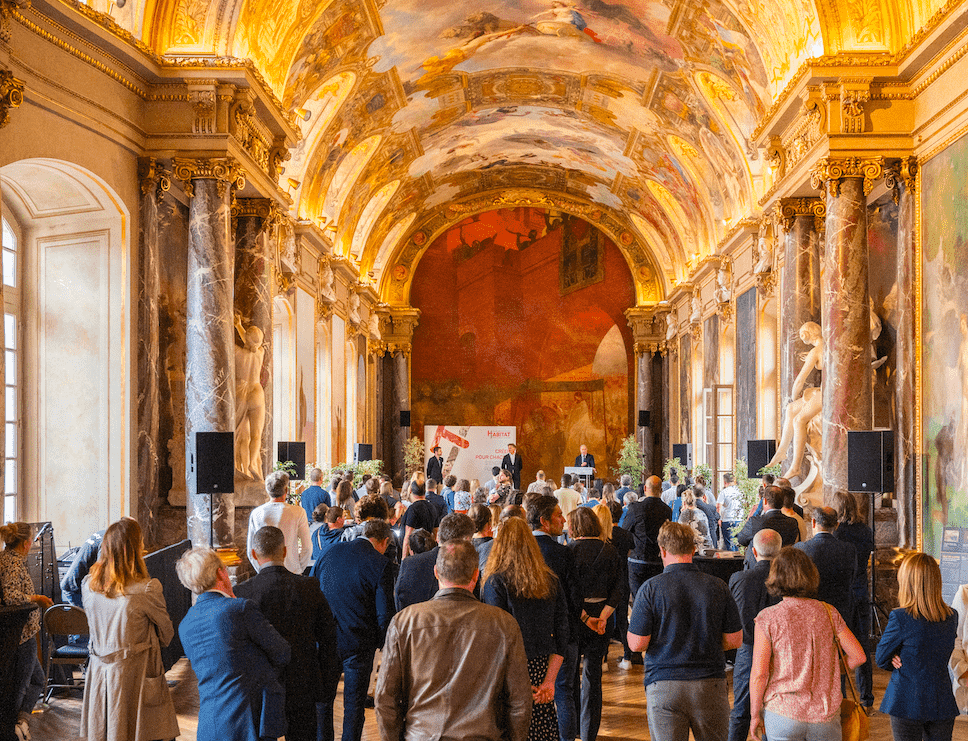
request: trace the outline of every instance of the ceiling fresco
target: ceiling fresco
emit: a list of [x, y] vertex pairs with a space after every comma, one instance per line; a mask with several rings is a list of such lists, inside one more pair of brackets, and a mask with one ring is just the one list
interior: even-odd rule
[[279, 183], [293, 198], [293, 215], [320, 223], [333, 232], [335, 249], [374, 273], [387, 295], [403, 295], [389, 283], [421, 225], [436, 223], [432, 214], [489, 193], [525, 189], [608, 216], [624, 238], [630, 267], [655, 264], [654, 288], [637, 287], [640, 296], [666, 293], [744, 217], [770, 185], [771, 172], [750, 141], [758, 123], [807, 58], [848, 48], [896, 51], [942, 0], [442, 0], [157, 0], [150, 7], [134, 2], [113, 11], [120, 22], [135, 26], [148, 7], [141, 34], [161, 53], [211, 53], [251, 58], [281, 101], [295, 116], [302, 133]]

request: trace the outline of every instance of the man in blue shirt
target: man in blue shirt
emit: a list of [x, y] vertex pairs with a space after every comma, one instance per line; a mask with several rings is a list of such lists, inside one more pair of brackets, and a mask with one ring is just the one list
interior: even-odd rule
[[309, 480], [311, 485], [303, 491], [300, 502], [306, 512], [308, 522], [313, 522], [313, 513], [316, 506], [321, 503], [330, 504], [330, 498], [328, 493], [321, 486], [323, 475], [323, 471], [318, 468], [312, 468], [309, 473]]
[[701, 572], [692, 562], [695, 547], [694, 532], [689, 526], [670, 522], [663, 524], [657, 539], [664, 571], [643, 584], [636, 597], [629, 627], [628, 640], [631, 651], [645, 651], [645, 681], [650, 738], [654, 741], [688, 741], [690, 729], [696, 741], [721, 741], [727, 737], [729, 716], [724, 651], [742, 645], [742, 625], [736, 604], [724, 581]]

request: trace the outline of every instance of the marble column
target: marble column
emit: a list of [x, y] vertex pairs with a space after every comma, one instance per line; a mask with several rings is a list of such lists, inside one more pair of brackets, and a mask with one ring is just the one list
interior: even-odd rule
[[405, 476], [403, 451], [406, 443], [412, 433], [412, 427], [404, 427], [400, 425], [400, 412], [411, 410], [410, 391], [410, 347], [397, 347], [392, 353], [392, 364], [390, 404], [390, 411], [391, 419], [395, 420], [392, 438], [392, 447], [393, 475]]
[[895, 467], [899, 546], [903, 548], [915, 548], [917, 543], [916, 440], [916, 390], [915, 295], [916, 224], [915, 220], [917, 161], [912, 157], [901, 162], [896, 172], [892, 174], [899, 206], [896, 276], [896, 372], [894, 388], [896, 423], [895, 452]]
[[[782, 200], [777, 208], [780, 225], [784, 232], [784, 257], [781, 275], [781, 311], [782, 321], [780, 329], [781, 393], [781, 419], [785, 419], [787, 407], [793, 399], [793, 384], [803, 365], [803, 356], [812, 348], [799, 338], [800, 328], [807, 322], [821, 323], [820, 243], [825, 207], [820, 198], [791, 198]], [[806, 380], [805, 387], [818, 387], [821, 380], [819, 372], [813, 371]], [[785, 461], [792, 459], [792, 445], [784, 454]]]
[[654, 462], [655, 466], [650, 473], [661, 474], [661, 467], [665, 460], [671, 455], [672, 433], [672, 426], [671, 367], [670, 350], [666, 348], [660, 352], [661, 393], [660, 398], [661, 410], [659, 423], [660, 435], [660, 460]]
[[822, 392], [824, 503], [830, 503], [834, 492], [847, 489], [847, 431], [852, 430], [870, 430], [872, 425], [871, 338], [869, 299], [866, 197], [873, 177], [880, 176], [880, 164], [873, 168], [856, 161], [823, 161], [821, 179], [826, 186], [826, 229], [821, 282], [822, 292], [823, 375]]
[[[237, 199], [232, 209], [235, 240], [234, 302], [235, 312], [240, 315], [244, 326], [253, 326], [262, 330], [264, 355], [260, 377], [265, 395], [265, 418], [261, 441], [261, 459], [263, 475], [271, 471], [273, 434], [272, 417], [273, 392], [272, 387], [273, 352], [272, 300], [270, 286], [270, 233], [275, 220], [275, 211], [269, 199]], [[265, 501], [263, 480], [249, 481], [241, 492], [237, 481], [236, 502], [241, 505], [257, 506]]]
[[[239, 177], [233, 164], [225, 160], [176, 160], [174, 164], [175, 176], [185, 182], [186, 192], [190, 196], [186, 325], [186, 459], [192, 461], [194, 454], [194, 433], [203, 431], [234, 432], [234, 402], [235, 392], [233, 311], [234, 307], [234, 249], [230, 233], [230, 190], [228, 185]], [[216, 547], [231, 547], [234, 543], [234, 493], [198, 492], [190, 465], [186, 472], [188, 535], [194, 545], [212, 545]], [[214, 543], [210, 539], [210, 517]]]
[[657, 428], [657, 415], [653, 408], [653, 395], [652, 390], [653, 380], [652, 367], [654, 347], [636, 345], [636, 410], [649, 412], [650, 418], [650, 425], [645, 427], [638, 426], [637, 413], [635, 421], [640, 447], [643, 457], [643, 463], [646, 471], [652, 470], [653, 460], [653, 430]]
[[159, 203], [170, 186], [170, 174], [163, 170], [154, 159], [147, 158], [139, 161], [139, 175], [141, 183], [138, 302], [138, 382], [137, 501], [135, 514], [141, 525], [146, 543], [158, 543], [156, 518], [160, 492], [159, 472], [164, 442], [160, 438], [161, 379], [165, 371], [164, 360], [160, 353], [160, 333], [159, 308], [161, 297], [159, 216]]

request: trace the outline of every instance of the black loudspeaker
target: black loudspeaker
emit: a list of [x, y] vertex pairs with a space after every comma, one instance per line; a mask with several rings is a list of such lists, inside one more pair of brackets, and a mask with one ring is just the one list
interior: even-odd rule
[[[693, 465], [693, 459], [692, 444], [673, 444], [672, 447], [673, 451], [672, 458], [678, 458], [684, 469], [690, 469]], [[684, 472], [680, 472], [683, 476], [684, 476]]]
[[638, 427], [649, 427], [651, 422], [651, 414], [650, 410], [639, 410], [638, 415]]
[[305, 480], [306, 455], [305, 452], [306, 446], [305, 442], [290, 441], [277, 443], [277, 461], [281, 463], [292, 462], [295, 467], [295, 474], [290, 476], [292, 480]]
[[373, 453], [371, 444], [354, 444], [354, 462], [358, 463], [362, 461], [367, 461], [372, 460]]
[[751, 479], [759, 477], [759, 473], [773, 458], [776, 452], [776, 439], [765, 439], [763, 440], [747, 440], [747, 453], [748, 475]]
[[848, 459], [848, 490], [852, 492], [873, 492], [880, 493], [895, 491], [894, 470], [894, 431], [887, 429], [877, 429], [869, 431], [848, 431], [847, 449]]
[[194, 432], [194, 455], [191, 463], [196, 481], [196, 491], [201, 494], [234, 492], [234, 432]]
[[400, 427], [411, 427], [411, 412], [408, 410], [402, 410], [400, 413]]

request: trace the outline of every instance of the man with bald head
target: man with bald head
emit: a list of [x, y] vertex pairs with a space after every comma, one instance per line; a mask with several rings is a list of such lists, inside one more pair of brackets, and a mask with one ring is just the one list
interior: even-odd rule
[[782, 548], [782, 539], [779, 533], [771, 529], [761, 529], [754, 536], [750, 546], [755, 562], [754, 568], [733, 574], [729, 582], [729, 588], [738, 608], [743, 628], [743, 643], [737, 650], [733, 674], [734, 705], [730, 715], [728, 741], [747, 741], [750, 724], [750, 697], [749, 686], [753, 652], [754, 620], [761, 610], [779, 602], [779, 598], [773, 597], [767, 592], [766, 583], [772, 560]]

